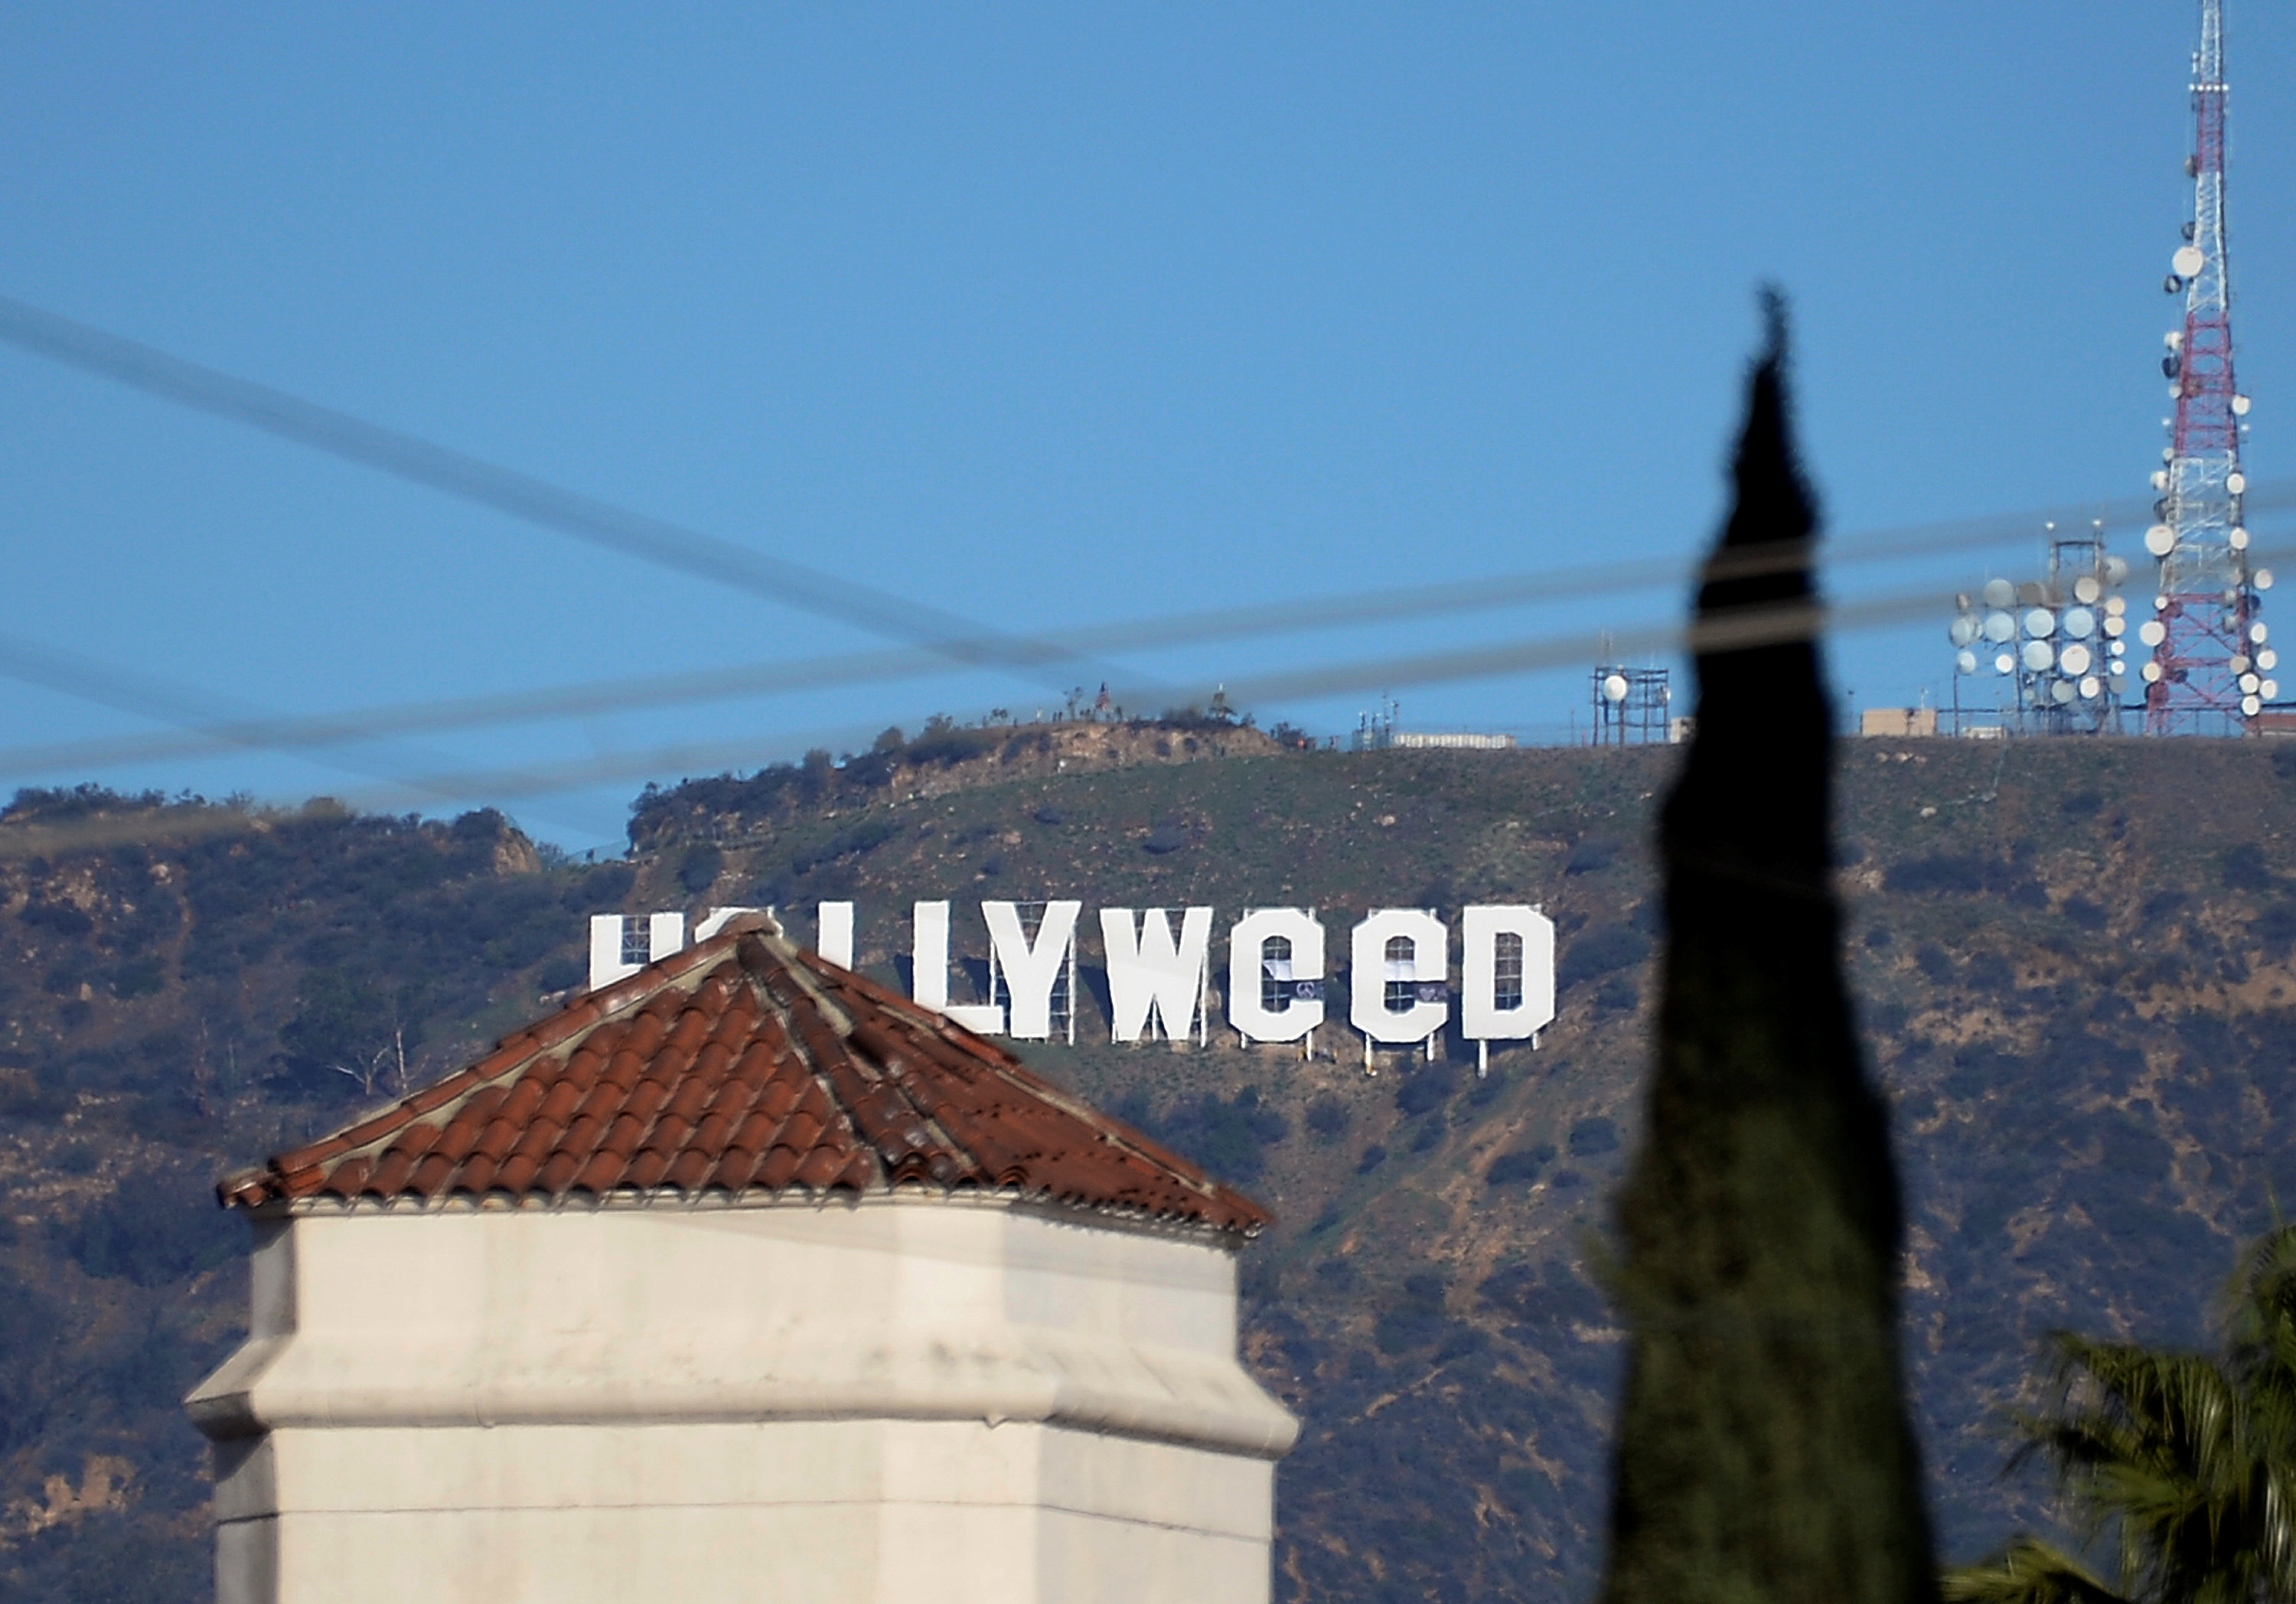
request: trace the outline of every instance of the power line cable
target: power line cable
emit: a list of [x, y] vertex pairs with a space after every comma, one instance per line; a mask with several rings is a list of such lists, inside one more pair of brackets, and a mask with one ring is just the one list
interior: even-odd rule
[[922, 648], [955, 664], [1006, 669], [1041, 680], [1057, 667], [1063, 675], [1086, 666], [1103, 678], [1103, 667], [1070, 651], [987, 628], [954, 614], [661, 519], [650, 517], [286, 392], [179, 358], [149, 346], [0, 295], [0, 340], [33, 354], [184, 407], [226, 420], [608, 550]]
[[[1595, 647], [1586, 630], [1575, 629], [1502, 645], [1357, 661], [1230, 682], [1232, 694], [1245, 700], [1271, 700], [1488, 678], [1589, 662]], [[398, 782], [429, 795], [501, 801], [680, 770], [692, 773], [753, 761], [772, 746], [851, 743], [866, 736], [852, 728], [806, 737], [758, 738], [673, 745], [549, 765], [441, 773]], [[1818, 637], [1828, 630], [1862, 630], [1937, 612], [1937, 593], [1927, 585], [1831, 605], [1809, 600], [1744, 608], [1708, 618], [1691, 628], [1658, 625], [1643, 631], [1609, 633], [1611, 651], [1618, 656], [1738, 649]], [[214, 809], [221, 817], [187, 816], [176, 820], [143, 814], [52, 826], [34, 819], [0, 821], [0, 857], [85, 849], [130, 841], [222, 830], [269, 828], [296, 814]], [[353, 798], [353, 806], [387, 807], [389, 804]]]
[[[235, 706], [152, 676], [102, 665], [72, 653], [0, 634], [0, 675], [129, 713], [208, 729], [263, 726], [266, 717], [242, 705]], [[403, 779], [391, 768], [336, 757], [314, 759], [324, 766], [365, 779], [387, 781], [409, 800], [447, 803], [469, 795], [467, 790], [435, 788], [421, 778]], [[415, 764], [434, 768], [452, 765], [448, 757], [417, 748], [398, 747], [401, 765]], [[546, 785], [529, 794], [540, 794], [554, 788]], [[243, 748], [259, 743], [226, 741]]]
[[[929, 675], [949, 667], [937, 653], [881, 650], [640, 676], [538, 690], [412, 702], [333, 713], [213, 720], [184, 719], [159, 706], [143, 708], [111, 703], [184, 726], [180, 730], [0, 749], [0, 779], [201, 755], [224, 747], [293, 752], [359, 742], [379, 736], [471, 728], [814, 691]], [[1275, 610], [1264, 605], [1228, 607], [1080, 627], [1038, 637], [1048, 644], [1072, 651], [1152, 649], [1242, 638], [1262, 638], [1371, 622], [1398, 622], [1575, 601], [1666, 583], [1687, 585], [1694, 576], [1677, 562], [1643, 562], [1583, 566], [1301, 600]], [[2047, 512], [2021, 512], [1882, 530], [1833, 543], [1831, 567], [1956, 553], [2028, 537], [2052, 517]], [[2267, 512], [2296, 503], [2296, 480], [2251, 490], [2250, 500]], [[1772, 565], [1801, 559], [1763, 549], [1747, 562]], [[2143, 512], [2142, 503], [2109, 503], [2119, 516]], [[38, 682], [70, 694], [70, 683], [53, 673]], [[1142, 697], [1140, 689], [1126, 688], [1127, 704]], [[1741, 562], [1734, 575], [1762, 571]]]

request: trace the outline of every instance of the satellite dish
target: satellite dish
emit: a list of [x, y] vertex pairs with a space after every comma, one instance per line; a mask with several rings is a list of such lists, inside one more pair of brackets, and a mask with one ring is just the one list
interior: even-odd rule
[[2094, 605], [2102, 594], [2102, 587], [2097, 578], [2092, 576], [2082, 576], [2076, 578], [2073, 587], [2074, 599], [2084, 605]]
[[2102, 620], [2102, 631], [2110, 639], [2117, 640], [2126, 631], [2127, 626], [2125, 618], [2116, 615], [2109, 615]]
[[2069, 703], [2074, 699], [2075, 688], [2073, 682], [2061, 679], [2052, 682], [2050, 688], [2051, 700], [2061, 705]]
[[2125, 581], [2129, 572], [2129, 565], [2126, 560], [2117, 555], [2109, 555], [2104, 561], [2104, 576], [2107, 585], [2118, 586]]
[[2056, 617], [2046, 608], [2034, 607], [2023, 616], [2023, 627], [2027, 634], [2037, 639], [2046, 638], [2053, 634], [2056, 627]]
[[2086, 638], [2094, 632], [2096, 621], [2094, 614], [2087, 608], [2077, 606], [2067, 610], [2062, 618], [2062, 627], [2066, 635], [2076, 638]]
[[2232, 549], [2237, 551], [2246, 549], [2250, 543], [2248, 531], [2243, 527], [2235, 526], [2230, 530], [2227, 537], [2228, 543]]
[[2157, 647], [2164, 641], [2167, 631], [2164, 624], [2156, 618], [2145, 621], [2139, 628], [2138, 634], [2140, 641], [2148, 647]]
[[2016, 659], [2011, 654], [2005, 652], [1997, 656], [1995, 659], [1995, 669], [1997, 674], [2005, 675], [2013, 672], [2016, 665]]
[[2256, 654], [2256, 665], [2263, 670], [2269, 671], [2276, 667], [2277, 659], [2276, 651], [2267, 647], [2259, 650]]
[[2062, 672], [2070, 676], [2078, 677], [2087, 673], [2093, 663], [2092, 653], [2087, 646], [2076, 642], [2065, 644], [2059, 654], [2058, 661]]
[[2147, 660], [2140, 667], [2140, 677], [2147, 683], [2157, 683], [2161, 677], [2161, 668], [2156, 661]]
[[2107, 598], [2104, 604], [2104, 610], [2109, 618], [2119, 618], [2128, 610], [2126, 599], [2117, 594]]
[[2260, 645], [2268, 639], [2268, 628], [2262, 621], [2257, 621], [2249, 626], [2248, 637], [2252, 643]]
[[2014, 588], [2008, 580], [1998, 578], [1988, 580], [1982, 590], [1983, 600], [1988, 608], [2005, 609], [2014, 601]]
[[2110, 642], [2108, 649], [2110, 656], [2117, 659], [2125, 654], [2126, 644], [2122, 640], [2115, 639]]
[[2197, 275], [2205, 263], [2204, 254], [2196, 245], [2187, 244], [2179, 248], [2173, 256], [2171, 265], [2173, 272], [2178, 276], [2188, 280]]
[[2251, 668], [2251, 661], [2246, 655], [2235, 654], [2229, 661], [2227, 666], [2230, 672], [2236, 675], [2246, 673]]
[[[2144, 537], [2144, 548], [2155, 557], [2163, 557], [2169, 554], [2175, 544], [2175, 533], [2167, 524], [2157, 524], [2148, 528]], [[2157, 474], [2155, 478], [2166, 478]]]
[[2249, 396], [2237, 394], [2231, 398], [2230, 408], [2236, 416], [2245, 416], [2250, 410], [2251, 404]]
[[2261, 704], [2259, 697], [2251, 694], [2243, 697], [2241, 703], [2241, 709], [2243, 716], [2253, 717], [2259, 712]]
[[1974, 652], [1968, 650], [1963, 650], [1956, 657], [1956, 666], [1958, 673], [1965, 675], [1976, 674], [1978, 667], [1978, 660]]
[[2079, 686], [2079, 694], [2085, 700], [2094, 700], [2100, 695], [2103, 687], [2099, 679], [2093, 675], [2080, 680]]
[[1604, 679], [1602, 687], [1604, 697], [1613, 703], [1622, 702], [1628, 695], [1629, 687], [1624, 675], [1613, 673]]
[[1978, 638], [1982, 627], [1981, 619], [1965, 613], [1954, 619], [1948, 629], [1948, 637], [1952, 644], [1957, 648], [1968, 646]]
[[2153, 604], [2156, 612], [2166, 612], [2170, 605], [2170, 599], [2165, 594], [2157, 594]]
[[2258, 692], [2261, 683], [2260, 676], [2251, 672], [2241, 674], [2238, 677], [2238, 686], [2244, 694], [2252, 694]]
[[2269, 569], [2259, 568], [2252, 574], [2252, 583], [2258, 591], [2266, 591], [2271, 589], [2273, 583], [2273, 575]]
[[2235, 496], [2244, 494], [2247, 482], [2243, 473], [2236, 471], [2228, 475], [2226, 482], [2227, 492]]
[[1983, 634], [1988, 641], [1997, 644], [2005, 643], [2013, 639], [2016, 632], [2015, 621], [2008, 612], [1997, 610], [1988, 615], [1983, 623]]
[[2266, 678], [2260, 681], [2259, 694], [2267, 701], [2276, 700], [2279, 690], [2276, 681], [2270, 678]]
[[2046, 641], [2036, 639], [2025, 642], [2021, 654], [2021, 661], [2029, 671], [2038, 673], [2045, 671], [2052, 666], [2054, 655], [2052, 648]]

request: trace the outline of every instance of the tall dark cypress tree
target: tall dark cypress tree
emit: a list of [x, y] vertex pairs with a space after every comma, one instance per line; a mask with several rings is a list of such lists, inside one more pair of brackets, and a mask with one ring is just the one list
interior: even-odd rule
[[1617, 1438], [1605, 1598], [1619, 1604], [1934, 1600], [1938, 1594], [1916, 1446], [1904, 1404], [1898, 1334], [1899, 1199], [1883, 1106], [1866, 1079], [1841, 969], [1841, 920], [1830, 878], [1831, 716], [1816, 644], [1808, 638], [1728, 646], [1734, 611], [1811, 602], [1815, 510], [1792, 453], [1786, 394], [1784, 308], [1768, 297], [1769, 348], [1756, 367], [1735, 464], [1736, 503], [1701, 584], [1696, 732], [1660, 823], [1668, 928], [1660, 1037], [1644, 1142], [1618, 1199], [1624, 1256], [1617, 1291], [1632, 1339]]

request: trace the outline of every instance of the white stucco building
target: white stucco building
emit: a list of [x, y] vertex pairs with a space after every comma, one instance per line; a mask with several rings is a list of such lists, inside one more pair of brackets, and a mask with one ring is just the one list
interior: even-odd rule
[[580, 1604], [591, 1600], [1126, 1600], [1253, 1604], [1268, 1597], [1274, 1467], [1298, 1428], [1235, 1357], [1234, 1256], [1267, 1217], [1254, 1203], [1027, 1073], [1007, 1052], [791, 945], [754, 916], [512, 1036], [487, 1059], [353, 1126], [223, 1183], [256, 1232], [250, 1338], [188, 1401], [215, 1449], [219, 1604]]

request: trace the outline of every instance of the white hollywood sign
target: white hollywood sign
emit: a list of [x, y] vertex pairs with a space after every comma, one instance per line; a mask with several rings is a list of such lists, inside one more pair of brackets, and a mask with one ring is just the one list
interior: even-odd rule
[[[982, 901], [991, 994], [1004, 1001], [958, 1005], [949, 1002], [950, 903], [917, 901], [911, 916], [914, 998], [975, 1032], [1043, 1041], [1054, 1034], [1054, 999], [1066, 982], [1066, 1039], [1074, 1042], [1077, 943], [1082, 903], [1063, 899], [1044, 903], [1032, 936], [1015, 901]], [[1185, 907], [1175, 931], [1171, 909], [1102, 908], [1099, 914], [1115, 1041], [1206, 1039], [1210, 1031], [1209, 984], [1214, 909]], [[1350, 930], [1351, 994], [1349, 1022], [1370, 1046], [1429, 1043], [1451, 1020], [1450, 929], [1431, 911], [1381, 908]], [[1554, 925], [1536, 905], [1478, 904], [1462, 909], [1458, 998], [1461, 1035], [1477, 1043], [1534, 1038], [1555, 1017]], [[1324, 1020], [1325, 929], [1314, 909], [1264, 908], [1247, 911], [1228, 930], [1227, 1023], [1247, 1042], [1306, 1042]], [[589, 984], [594, 991], [685, 946], [688, 936], [683, 914], [670, 912], [592, 917]], [[841, 968], [854, 964], [855, 906], [850, 901], [818, 904], [816, 952]], [[693, 925], [692, 940], [706, 939], [744, 908], [714, 908]]]

